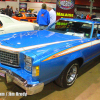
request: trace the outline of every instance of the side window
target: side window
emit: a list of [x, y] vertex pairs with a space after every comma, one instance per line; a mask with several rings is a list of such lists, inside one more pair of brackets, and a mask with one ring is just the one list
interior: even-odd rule
[[98, 25], [98, 34], [100, 34], [100, 25]]
[[25, 13], [26, 17], [31, 17], [31, 14], [26, 14]]
[[1, 21], [0, 22], [0, 27], [4, 26], [3, 25]]
[[100, 33], [100, 25], [94, 25], [93, 36], [91, 37], [96, 38], [98, 33], [99, 35]]
[[94, 24], [94, 28], [92, 38], [96, 38], [97, 36], [98, 31], [97, 27], [99, 26], [95, 25]]

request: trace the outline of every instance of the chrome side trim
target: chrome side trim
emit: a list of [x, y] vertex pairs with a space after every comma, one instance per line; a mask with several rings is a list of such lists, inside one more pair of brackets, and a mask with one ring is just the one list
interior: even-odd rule
[[[27, 95], [32, 95], [38, 93], [42, 91], [44, 87], [44, 83], [34, 84], [27, 84], [27, 80], [26, 80], [20, 76], [13, 72], [4, 68], [0, 67], [0, 73], [3, 73], [5, 75], [7, 83], [13, 82], [19, 86], [26, 91]], [[4, 77], [3, 76], [3, 75], [0, 74], [0, 76]]]

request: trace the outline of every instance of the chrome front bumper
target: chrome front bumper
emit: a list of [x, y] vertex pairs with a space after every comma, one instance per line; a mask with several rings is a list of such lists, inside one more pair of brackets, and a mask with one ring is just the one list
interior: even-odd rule
[[15, 73], [9, 70], [5, 69], [1, 67], [0, 68], [0, 76], [5, 77], [7, 82], [7, 83], [12, 82], [13, 82], [22, 88], [26, 91], [27, 95], [32, 95], [38, 93], [42, 91], [44, 86], [44, 83], [34, 84], [33, 85], [27, 84], [27, 80], [26, 80]]

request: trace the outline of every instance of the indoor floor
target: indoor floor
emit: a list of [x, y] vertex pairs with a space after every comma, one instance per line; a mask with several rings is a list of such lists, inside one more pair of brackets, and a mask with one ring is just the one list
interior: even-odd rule
[[[100, 57], [97, 57], [97, 58], [93, 60], [87, 64], [82, 68], [81, 69], [78, 77], [76, 81], [73, 86], [70, 87], [66, 89], [64, 89], [54, 84], [54, 82], [52, 82], [46, 85], [45, 86], [42, 92], [31, 96], [25, 96], [27, 97], [23, 96], [24, 97], [20, 96], [0, 96], [0, 100], [100, 100]], [[5, 79], [0, 77], [0, 93], [9, 93], [9, 92], [13, 93], [20, 92], [18, 93], [25, 92], [22, 89], [13, 83], [6, 84], [6, 83]]]

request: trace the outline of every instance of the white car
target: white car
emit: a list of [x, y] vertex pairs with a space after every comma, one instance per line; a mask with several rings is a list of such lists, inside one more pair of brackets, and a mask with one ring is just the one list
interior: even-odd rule
[[95, 21], [99, 21], [100, 23], [100, 18], [98, 17], [92, 19]]
[[18, 21], [6, 15], [2, 14], [0, 14], [0, 35], [3, 34], [11, 33], [23, 31], [35, 30], [38, 29], [39, 25], [34, 23], [26, 22], [24, 22]]

